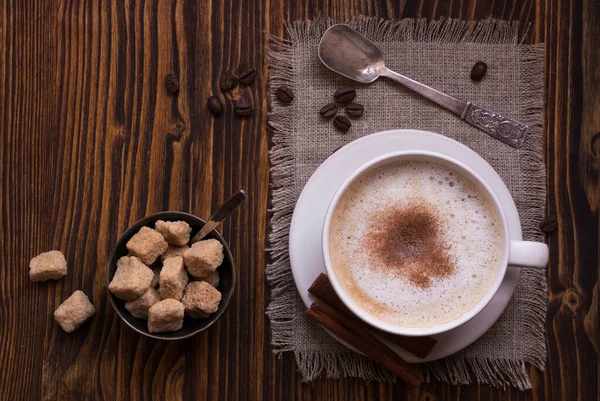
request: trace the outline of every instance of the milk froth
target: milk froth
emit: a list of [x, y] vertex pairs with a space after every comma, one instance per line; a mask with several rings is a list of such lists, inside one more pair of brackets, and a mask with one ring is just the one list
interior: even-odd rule
[[473, 308], [486, 293], [498, 274], [504, 249], [500, 218], [487, 195], [473, 182], [459, 171], [433, 161], [401, 161], [388, 164], [369, 171], [361, 176], [347, 188], [335, 210], [330, 231], [330, 252], [334, 271], [345, 291], [358, 306], [374, 317], [391, 324], [408, 327], [430, 327], [454, 320]]

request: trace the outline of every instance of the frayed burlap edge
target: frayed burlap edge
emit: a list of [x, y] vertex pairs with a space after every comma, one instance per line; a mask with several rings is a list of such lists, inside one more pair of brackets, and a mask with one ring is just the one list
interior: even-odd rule
[[[298, 367], [305, 381], [310, 381], [322, 375], [329, 377], [358, 377], [366, 380], [395, 381], [395, 376], [369, 359], [353, 352], [334, 353], [295, 351], [291, 345], [294, 318], [297, 314], [296, 305], [299, 300], [291, 273], [288, 249], [289, 231], [296, 198], [290, 195], [290, 190], [294, 185], [293, 135], [291, 118], [285, 111], [285, 107], [273, 101], [268, 117], [268, 128], [273, 132], [270, 154], [273, 204], [268, 248], [272, 262], [266, 267], [266, 277], [271, 289], [270, 301], [266, 312], [270, 320], [272, 329], [272, 343], [275, 352], [294, 351]], [[513, 386], [522, 390], [531, 388], [526, 362], [544, 370], [546, 350], [545, 338], [546, 286], [543, 271], [522, 270], [520, 279], [540, 283], [540, 294], [532, 294], [525, 300], [528, 326], [534, 340], [521, 360], [496, 359], [453, 356], [421, 365], [427, 380], [435, 379], [454, 384], [469, 384], [474, 376], [477, 381], [495, 387]], [[543, 56], [543, 46], [522, 46], [519, 55], [523, 85], [522, 93], [526, 110], [522, 121], [530, 126], [529, 138], [539, 138], [525, 141], [521, 166], [526, 186], [532, 188], [531, 197], [520, 203], [524, 237], [530, 240], [544, 240], [535, 223], [543, 219], [544, 211], [539, 205], [544, 205], [546, 189], [545, 172], [542, 161], [541, 121], [543, 90], [543, 81], [537, 68]], [[471, 22], [449, 19], [428, 22], [424, 19], [385, 20], [361, 16], [345, 22], [376, 41], [391, 40], [456, 43], [518, 44], [518, 23], [494, 20]], [[295, 43], [317, 43], [327, 28], [334, 23], [330, 18], [308, 21], [287, 22], [286, 26], [290, 41], [269, 34], [269, 51], [268, 56], [270, 92], [273, 99], [275, 88], [285, 85], [294, 90], [294, 68], [292, 50]]]

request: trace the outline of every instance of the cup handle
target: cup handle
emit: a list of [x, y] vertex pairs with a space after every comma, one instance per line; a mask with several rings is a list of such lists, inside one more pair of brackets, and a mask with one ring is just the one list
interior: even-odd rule
[[549, 260], [549, 248], [545, 243], [526, 241], [510, 241], [509, 248], [508, 264], [513, 265], [530, 268], [545, 269]]

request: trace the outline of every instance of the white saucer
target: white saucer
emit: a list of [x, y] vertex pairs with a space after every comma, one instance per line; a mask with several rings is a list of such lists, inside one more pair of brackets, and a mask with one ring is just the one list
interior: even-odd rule
[[[297, 202], [292, 219], [289, 240], [289, 249], [292, 272], [297, 289], [307, 308], [316, 298], [308, 293], [308, 289], [319, 273], [325, 273], [321, 243], [322, 227], [327, 209], [334, 194], [343, 181], [355, 170], [371, 159], [393, 151], [412, 150], [427, 150], [451, 156], [476, 171], [493, 189], [505, 211], [511, 240], [522, 240], [522, 232], [517, 209], [507, 188], [501, 178], [489, 164], [474, 151], [458, 142], [441, 135], [425, 131], [406, 129], [381, 132], [363, 137], [343, 147], [329, 157], [314, 173], [305, 186]], [[446, 357], [463, 349], [483, 335], [496, 321], [503, 312], [513, 293], [517, 283], [520, 269], [509, 265], [504, 279], [497, 293], [483, 310], [468, 322], [448, 332], [434, 336], [438, 343], [427, 357], [422, 359], [383, 339], [382, 340], [408, 362], [413, 363], [430, 361]], [[339, 341], [351, 347], [332, 334]]]

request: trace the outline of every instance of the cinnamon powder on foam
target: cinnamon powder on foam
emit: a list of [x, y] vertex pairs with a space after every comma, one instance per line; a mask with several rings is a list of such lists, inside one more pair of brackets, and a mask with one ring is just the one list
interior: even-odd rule
[[372, 218], [373, 223], [369, 234], [365, 239], [363, 245], [366, 252], [374, 262], [373, 267], [381, 271], [404, 277], [420, 288], [430, 288], [432, 278], [443, 278], [455, 272], [455, 263], [449, 252], [449, 246], [444, 243], [441, 231], [441, 224], [436, 214], [423, 204], [414, 204], [401, 209], [389, 209], [382, 213], [375, 213]]

